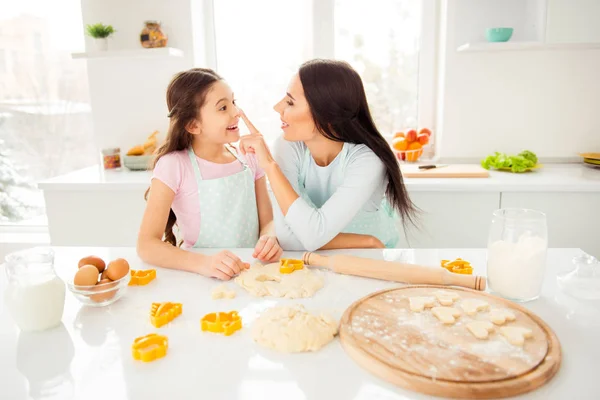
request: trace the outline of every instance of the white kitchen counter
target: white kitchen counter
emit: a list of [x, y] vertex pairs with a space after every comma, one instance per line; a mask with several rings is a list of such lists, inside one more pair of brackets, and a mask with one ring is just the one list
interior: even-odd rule
[[[374, 291], [399, 285], [394, 283], [325, 273], [326, 285], [313, 298], [296, 300], [252, 297], [231, 282], [227, 284], [237, 292], [236, 299], [212, 301], [209, 292], [219, 281], [184, 272], [158, 269], [156, 280], [147, 286], [128, 288], [128, 294], [113, 305], [103, 308], [84, 308], [68, 291], [62, 323], [58, 328], [37, 334], [20, 334], [0, 300], [0, 398], [13, 400], [54, 398], [97, 400], [116, 399], [235, 399], [280, 400], [381, 399], [392, 400], [425, 399], [429, 397], [398, 388], [375, 377], [357, 365], [344, 351], [337, 338], [317, 353], [283, 354], [260, 347], [252, 341], [250, 333], [253, 322], [261, 311], [277, 304], [303, 303], [308, 309], [330, 311], [337, 319], [352, 302]], [[557, 291], [555, 277], [557, 272], [570, 268], [572, 257], [580, 253], [578, 249], [551, 249], [548, 256], [548, 268], [541, 298], [525, 305], [545, 321], [556, 333], [561, 343], [563, 362], [557, 375], [547, 384], [520, 399], [597, 399], [600, 392], [597, 363], [600, 358], [600, 306], [596, 303], [579, 301]], [[464, 258], [472, 262], [476, 274], [485, 274], [485, 250], [397, 250], [352, 251], [357, 255], [375, 258], [395, 259], [437, 266], [440, 259]], [[56, 268], [62, 279], [72, 278], [79, 258], [93, 253], [108, 260], [125, 257], [134, 269], [147, 268], [137, 257], [133, 248], [57, 248]], [[151, 363], [134, 362], [131, 355], [131, 344], [134, 338], [152, 332], [164, 333], [170, 338], [167, 357]], [[201, 332], [198, 321], [207, 312], [238, 310], [243, 318], [244, 328], [230, 337]], [[183, 314], [167, 326], [157, 329], [150, 325], [148, 317], [151, 301], [174, 301], [183, 303]], [[250, 249], [239, 249], [234, 252], [249, 262]], [[6, 275], [0, 272], [0, 293], [6, 289]], [[286, 253], [286, 257], [298, 257], [300, 253]]]
[[[592, 168], [579, 163], [575, 164], [549, 164], [534, 172], [520, 174], [492, 171], [490, 178], [445, 178], [441, 179], [427, 178], [413, 178], [405, 180], [407, 188], [411, 191], [436, 192], [443, 191], [508, 192], [540, 192], [545, 191], [574, 192], [600, 192], [600, 168]], [[145, 190], [150, 183], [151, 171], [130, 171], [124, 167], [121, 171], [104, 170], [99, 166], [94, 166], [43, 181], [38, 184], [41, 189], [51, 191], [71, 190], [80, 191], [110, 191], [115, 190], [136, 191]]]

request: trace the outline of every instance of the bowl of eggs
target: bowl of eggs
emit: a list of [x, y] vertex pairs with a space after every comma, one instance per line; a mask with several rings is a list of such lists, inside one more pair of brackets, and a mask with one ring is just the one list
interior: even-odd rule
[[85, 305], [97, 307], [105, 306], [114, 303], [124, 295], [127, 289], [130, 278], [130, 269], [129, 264], [125, 259], [121, 258], [116, 259], [106, 264], [102, 259], [96, 256], [89, 256], [81, 259], [78, 264], [78, 271], [76, 272], [72, 281], [67, 282], [68, 289]]

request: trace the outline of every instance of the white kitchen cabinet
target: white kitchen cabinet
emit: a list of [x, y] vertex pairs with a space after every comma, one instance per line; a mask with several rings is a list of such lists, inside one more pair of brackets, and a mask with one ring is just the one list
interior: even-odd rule
[[400, 225], [401, 239], [397, 247], [428, 248], [477, 248], [486, 247], [489, 228], [493, 211], [499, 208], [500, 192], [465, 192], [461, 191], [451, 192], [409, 192], [411, 199], [422, 211], [418, 219], [419, 227], [414, 229], [410, 224], [407, 228], [408, 238], [404, 233], [403, 227]]
[[[546, 165], [538, 172], [530, 174], [491, 173], [490, 178], [472, 179], [406, 179], [405, 184], [412, 199], [423, 212], [419, 220], [419, 229], [408, 226], [408, 241], [403, 233], [398, 248], [486, 248], [492, 212], [501, 207], [524, 207], [545, 211], [548, 215], [550, 247], [561, 248], [580, 248], [600, 258], [600, 240], [594, 229], [600, 225], [600, 171], [579, 165]], [[57, 246], [135, 246], [145, 206], [143, 195], [150, 182], [151, 172], [105, 171], [96, 167], [78, 171], [40, 183], [45, 195], [51, 244]]]
[[501, 201], [502, 208], [514, 207], [535, 209], [546, 213], [549, 236], [549, 247], [558, 248], [579, 248], [596, 257], [600, 257], [600, 238], [597, 231], [600, 226], [600, 193], [596, 192], [502, 192]]
[[74, 190], [44, 191], [51, 244], [55, 246], [135, 246], [145, 206], [144, 194], [145, 188], [137, 188], [130, 190]]

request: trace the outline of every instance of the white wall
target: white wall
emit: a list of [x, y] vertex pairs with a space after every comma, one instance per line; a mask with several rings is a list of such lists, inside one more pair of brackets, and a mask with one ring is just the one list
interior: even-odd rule
[[[460, 158], [477, 160], [494, 151], [517, 152], [523, 149], [530, 149], [545, 158], [571, 158], [581, 151], [600, 151], [600, 50], [548, 50], [463, 53], [456, 52], [456, 48], [473, 36], [473, 18], [472, 0], [447, 0], [444, 51], [440, 94], [443, 107], [439, 113], [438, 130], [441, 134], [438, 153], [444, 159]], [[511, 7], [515, 7], [514, 2], [509, 2]]]
[[[167, 84], [175, 73], [193, 67], [199, 44], [194, 41], [194, 27], [192, 23], [192, 2], [188, 0], [88, 0], [82, 0], [82, 13], [84, 25], [100, 22], [113, 25], [117, 32], [109, 41], [109, 50], [143, 49], [138, 38], [146, 20], [158, 20], [169, 37], [168, 46], [183, 50], [184, 57], [126, 58], [91, 59], [82, 62], [88, 62], [88, 72], [95, 138], [98, 149], [109, 147], [121, 147], [122, 155], [132, 146], [143, 143], [146, 137], [156, 130], [161, 132], [161, 140], [165, 136], [168, 125], [167, 110], [165, 98]], [[94, 50], [92, 39], [86, 37], [86, 51]]]
[[546, 38], [548, 42], [600, 42], [600, 37], [600, 1], [596, 0], [548, 0], [548, 6]]

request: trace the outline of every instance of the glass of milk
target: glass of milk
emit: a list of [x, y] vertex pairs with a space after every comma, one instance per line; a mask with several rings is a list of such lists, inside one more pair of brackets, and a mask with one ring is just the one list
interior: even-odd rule
[[10, 254], [5, 257], [5, 268], [8, 279], [8, 286], [5, 293], [5, 302], [13, 319], [21, 330], [25, 332], [41, 331], [58, 326], [61, 322], [65, 299], [65, 284], [57, 275], [54, 269], [54, 252], [49, 248], [35, 248]]
[[546, 215], [539, 211], [528, 209], [507, 208], [494, 211], [488, 239], [487, 258], [487, 276], [489, 289], [495, 294], [513, 301], [524, 302], [536, 299], [540, 295], [546, 268], [546, 258], [548, 237]]

